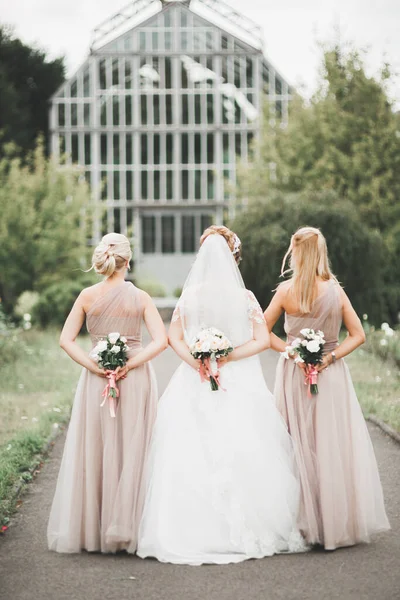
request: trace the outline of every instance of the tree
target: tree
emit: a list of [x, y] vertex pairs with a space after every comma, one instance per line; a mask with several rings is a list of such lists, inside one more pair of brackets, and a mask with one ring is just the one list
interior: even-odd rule
[[319, 194], [299, 193], [285, 194], [281, 192], [274, 192], [266, 199], [252, 202], [246, 211], [237, 216], [232, 226], [241, 239], [243, 246], [243, 261], [241, 269], [247, 287], [253, 291], [264, 308], [267, 306], [278, 283], [282, 260], [290, 242], [290, 237], [299, 227], [308, 225], [320, 228], [326, 238], [333, 271], [349, 295], [358, 314], [367, 313], [372, 321], [378, 323], [385, 313], [385, 300], [382, 292], [383, 286], [383, 275], [381, 266], [386, 256], [386, 250], [379, 234], [370, 230], [362, 221], [352, 203], [341, 201], [334, 192], [327, 191]]
[[65, 69], [63, 59], [59, 58], [52, 61], [48, 61], [44, 52], [26, 45], [12, 35], [9, 29], [0, 26], [0, 158], [6, 154], [4, 147], [8, 142], [13, 142], [20, 152], [21, 157], [35, 148], [37, 137], [42, 133], [45, 137], [47, 149], [49, 99], [55, 92], [65, 79]]
[[51, 283], [74, 277], [74, 273], [87, 253], [85, 231], [82, 225], [82, 211], [87, 209], [89, 201], [89, 190], [82, 174], [76, 169], [59, 168], [44, 156], [43, 142], [39, 142], [35, 152], [28, 156], [24, 166], [18, 158], [3, 158], [0, 162], [0, 296], [6, 311], [11, 312], [17, 298], [25, 290], [42, 290]]

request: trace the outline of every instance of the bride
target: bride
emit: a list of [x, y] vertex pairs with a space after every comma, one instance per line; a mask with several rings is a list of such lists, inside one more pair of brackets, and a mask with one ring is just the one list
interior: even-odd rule
[[[169, 333], [171, 346], [183, 361], [175, 373], [160, 401], [146, 472], [146, 495], [144, 511], [139, 529], [138, 554], [141, 558], [154, 557], [163, 562], [198, 565], [204, 563], [232, 563], [282, 552], [305, 551], [305, 544], [296, 527], [299, 502], [299, 483], [294, 473], [291, 440], [283, 420], [275, 407], [274, 400], [265, 383], [257, 354], [269, 347], [269, 336], [261, 309], [252, 293], [245, 289], [237, 264], [240, 260], [241, 244], [236, 235], [227, 228], [212, 226], [203, 233], [200, 249], [174, 313]], [[201, 381], [198, 361], [191, 356], [188, 345], [203, 327], [212, 327], [220, 329], [234, 345], [234, 351], [220, 365], [220, 389], [212, 392], [209, 381]]]

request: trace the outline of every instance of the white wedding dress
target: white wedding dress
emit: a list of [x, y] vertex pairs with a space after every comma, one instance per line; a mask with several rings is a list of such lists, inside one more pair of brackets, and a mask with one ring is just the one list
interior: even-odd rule
[[[294, 467], [291, 439], [265, 382], [258, 356], [229, 363], [221, 369], [221, 384], [224, 390], [212, 391], [208, 382], [201, 382], [199, 374], [184, 362], [175, 373], [160, 401], [146, 471], [146, 499], [140, 527], [137, 552], [140, 557], [154, 557], [163, 562], [198, 565], [204, 563], [232, 563], [282, 552], [304, 551], [306, 546], [296, 526], [300, 490]], [[262, 311], [254, 296], [245, 289], [237, 266], [224, 239], [214, 234], [203, 243], [172, 319], [181, 319], [187, 343], [204, 326], [216, 326], [237, 346], [251, 339], [253, 322], [264, 323]]]

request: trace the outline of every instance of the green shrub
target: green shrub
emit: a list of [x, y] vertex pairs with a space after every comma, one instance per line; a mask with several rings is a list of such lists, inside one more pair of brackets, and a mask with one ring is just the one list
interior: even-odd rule
[[152, 297], [166, 297], [167, 293], [165, 287], [160, 283], [156, 281], [152, 280], [140, 280], [136, 282], [137, 287], [148, 293]]
[[178, 287], [176, 288], [175, 288], [173, 292], [173, 296], [177, 298], [181, 298], [180, 297], [182, 293], [182, 287]]
[[94, 284], [93, 277], [89, 274], [84, 274], [73, 280], [68, 280], [52, 284], [41, 293], [38, 300], [33, 309], [33, 319], [43, 328], [52, 325], [62, 326], [76, 299], [84, 287]]
[[383, 323], [380, 330], [375, 330], [367, 325], [365, 326], [367, 337], [365, 349], [385, 360], [389, 361], [395, 364], [400, 368], [400, 330], [393, 330], [387, 323]]
[[24, 349], [24, 344], [21, 338], [21, 334], [20, 330], [16, 328], [14, 323], [5, 315], [1, 303], [0, 306], [0, 363], [11, 363], [15, 361]]

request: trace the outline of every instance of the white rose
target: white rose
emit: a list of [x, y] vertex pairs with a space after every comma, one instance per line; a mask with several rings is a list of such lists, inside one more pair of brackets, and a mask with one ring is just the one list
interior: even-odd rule
[[129, 350], [129, 346], [125, 344], [123, 348], [123, 350], [127, 352]]
[[210, 342], [207, 340], [206, 340], [202, 342], [201, 347], [201, 351], [204, 352], [209, 352], [210, 350]]
[[301, 343], [301, 345], [305, 347], [309, 342], [307, 340], [303, 340]]
[[114, 345], [113, 347], [112, 345], [111, 351], [112, 353], [117, 354], [120, 352], [120, 347], [116, 345]]
[[304, 328], [306, 329], [302, 329], [300, 332], [301, 335], [306, 336], [310, 334], [311, 330], [308, 328]]
[[218, 339], [213, 339], [211, 342], [211, 350], [215, 351], [219, 349], [220, 344], [220, 340]]
[[294, 360], [295, 363], [304, 363], [304, 360], [299, 356], [297, 356]]
[[312, 340], [308, 342], [306, 347], [309, 352], [314, 353], [318, 352], [320, 348], [320, 344], [315, 340]]
[[127, 342], [127, 338], [125, 336], [121, 336], [121, 338], [120, 338], [123, 343], [125, 344]]
[[324, 338], [324, 332], [320, 330], [318, 330], [317, 333], [321, 338]]
[[111, 344], [115, 344], [120, 337], [120, 333], [118, 332], [113, 332], [108, 335], [108, 338]]
[[106, 340], [100, 340], [94, 349], [97, 353], [99, 353], [104, 351], [107, 349], [108, 345]]

